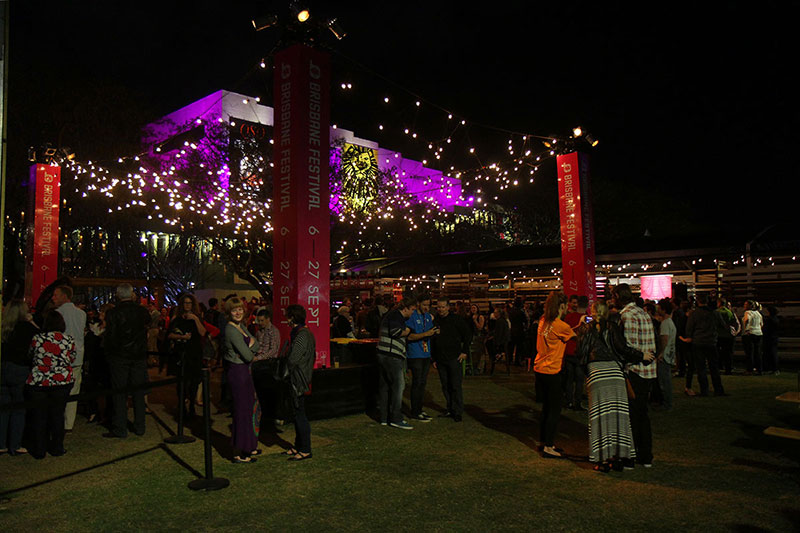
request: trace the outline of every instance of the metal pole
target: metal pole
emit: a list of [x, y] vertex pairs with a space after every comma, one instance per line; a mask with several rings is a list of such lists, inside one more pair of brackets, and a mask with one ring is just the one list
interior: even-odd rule
[[228, 479], [224, 478], [214, 478], [213, 471], [211, 440], [211, 415], [210, 411], [211, 407], [210, 394], [210, 372], [208, 368], [203, 368], [203, 399], [204, 441], [205, 477], [188, 482], [188, 487], [193, 490], [207, 490], [205, 491], [217, 490], [228, 487], [230, 483]]
[[164, 439], [164, 442], [172, 444], [182, 444], [194, 442], [196, 440], [193, 436], [183, 435], [184, 429], [185, 377], [185, 350], [182, 350], [180, 357], [180, 365], [178, 387], [178, 427], [177, 434]]
[[9, 45], [9, 2], [3, 1], [0, 10], [1, 19], [0, 24], [0, 45], [2, 49], [0, 56], [1, 65], [0, 66], [0, 183], [0, 300], [5, 288], [3, 267], [4, 259], [5, 208], [6, 182], [6, 167], [7, 143], [6, 139], [8, 71]]

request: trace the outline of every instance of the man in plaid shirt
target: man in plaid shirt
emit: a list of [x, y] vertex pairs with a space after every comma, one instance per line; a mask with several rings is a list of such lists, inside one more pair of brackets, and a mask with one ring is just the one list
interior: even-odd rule
[[620, 317], [624, 335], [628, 345], [640, 351], [645, 355], [650, 354], [649, 360], [638, 364], [629, 365], [627, 374], [636, 397], [629, 400], [629, 409], [631, 428], [633, 435], [637, 460], [647, 468], [652, 467], [652, 439], [651, 426], [648, 411], [648, 402], [650, 389], [657, 377], [657, 366], [651, 363], [652, 357], [656, 350], [655, 335], [651, 319], [647, 313], [636, 305], [629, 284], [619, 284], [614, 291], [617, 306], [620, 310]]

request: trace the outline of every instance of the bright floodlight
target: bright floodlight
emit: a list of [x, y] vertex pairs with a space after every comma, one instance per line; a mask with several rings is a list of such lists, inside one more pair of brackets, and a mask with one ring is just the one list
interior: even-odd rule
[[578, 126], [573, 129], [573, 134], [575, 137], [579, 137], [583, 134], [582, 130], [580, 126]]
[[306, 22], [309, 18], [310, 14], [309, 10], [305, 9], [303, 9], [298, 12], [297, 17], [298, 21], [302, 23], [302, 22]]

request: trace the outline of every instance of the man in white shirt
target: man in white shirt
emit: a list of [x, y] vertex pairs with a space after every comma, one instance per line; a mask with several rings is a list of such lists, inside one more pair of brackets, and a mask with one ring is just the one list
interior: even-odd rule
[[[84, 358], [84, 337], [86, 325], [86, 313], [72, 303], [73, 292], [72, 288], [66, 285], [62, 285], [55, 288], [52, 299], [56, 311], [62, 315], [66, 325], [65, 333], [73, 338], [76, 350], [74, 362], [72, 366], [75, 380], [70, 395], [74, 395], [80, 392], [82, 377], [82, 366]], [[65, 430], [72, 431], [77, 411], [77, 402], [67, 402], [65, 413]]]

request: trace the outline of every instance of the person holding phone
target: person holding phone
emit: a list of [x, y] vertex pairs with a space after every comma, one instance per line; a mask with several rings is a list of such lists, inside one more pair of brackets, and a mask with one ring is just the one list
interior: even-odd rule
[[433, 419], [423, 411], [423, 401], [431, 360], [431, 346], [432, 338], [438, 331], [434, 326], [434, 320], [429, 311], [431, 303], [430, 296], [425, 293], [418, 301], [418, 308], [413, 311], [411, 315], [406, 321], [406, 325], [411, 331], [407, 340], [407, 365], [411, 372], [412, 378], [410, 397], [411, 410], [410, 415], [411, 419], [426, 423]]

